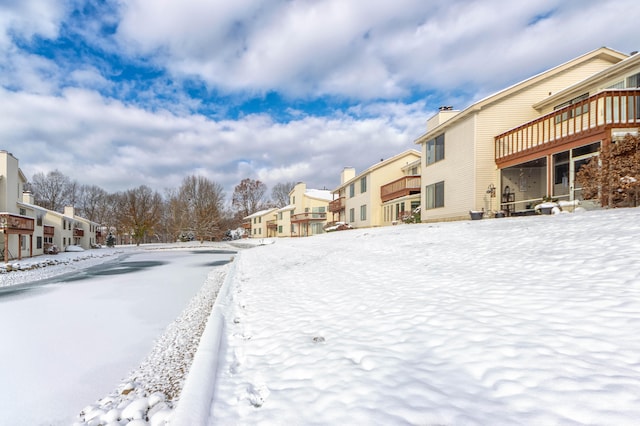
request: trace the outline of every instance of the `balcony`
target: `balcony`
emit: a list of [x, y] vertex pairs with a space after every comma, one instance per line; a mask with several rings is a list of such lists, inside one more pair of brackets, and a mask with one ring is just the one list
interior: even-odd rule
[[330, 202], [328, 208], [329, 212], [334, 213], [340, 212], [341, 211], [345, 209], [345, 198], [343, 197], [338, 197], [340, 198], [334, 200]]
[[0, 227], [5, 233], [14, 234], [33, 234], [34, 226], [34, 219], [22, 216], [10, 214], [11, 213], [0, 213]]
[[84, 237], [84, 230], [82, 229], [76, 228], [74, 229], [73, 230], [73, 236], [76, 237]]
[[381, 192], [381, 199], [383, 203], [394, 199], [409, 195], [418, 194], [421, 192], [420, 186], [421, 184], [421, 176], [405, 176], [401, 178], [382, 186], [380, 190]]
[[270, 220], [266, 222], [267, 228], [268, 229], [274, 230], [277, 229], [277, 221], [275, 220]]
[[49, 237], [54, 235], [54, 230], [56, 229], [52, 226], [45, 225], [43, 228], [43, 232], [44, 236], [49, 236]]
[[326, 212], [304, 212], [306, 213], [295, 214], [291, 216], [291, 222], [294, 223], [314, 221], [326, 221]]
[[539, 156], [551, 153], [552, 149], [562, 145], [567, 145], [590, 137], [595, 141], [599, 136], [603, 139], [610, 136], [606, 133], [613, 128], [634, 128], [640, 124], [640, 89], [630, 90], [605, 90], [581, 101], [557, 110], [508, 131], [495, 137], [495, 161], [501, 168], [520, 161], [527, 161]]

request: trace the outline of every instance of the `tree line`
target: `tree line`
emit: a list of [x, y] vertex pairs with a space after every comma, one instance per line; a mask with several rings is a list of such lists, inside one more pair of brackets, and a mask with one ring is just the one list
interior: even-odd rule
[[52, 211], [63, 212], [66, 206], [73, 206], [76, 215], [100, 224], [107, 232], [115, 236], [117, 242], [137, 243], [186, 241], [190, 240], [209, 241], [222, 239], [226, 232], [240, 227], [243, 218], [257, 211], [271, 207], [283, 207], [289, 204], [289, 193], [294, 186], [294, 182], [279, 183], [273, 186], [269, 199], [267, 185], [258, 180], [245, 179], [235, 186], [230, 206], [226, 202], [226, 195], [222, 186], [205, 177], [192, 175], [185, 177], [178, 188], [165, 190], [162, 194], [145, 185], [124, 191], [110, 193], [98, 186], [80, 184], [57, 170], [46, 173], [36, 173], [26, 187], [33, 195], [35, 204]]

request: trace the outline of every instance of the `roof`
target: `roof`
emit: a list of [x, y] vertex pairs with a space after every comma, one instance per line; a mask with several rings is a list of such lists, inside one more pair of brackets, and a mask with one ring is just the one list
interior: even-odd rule
[[328, 201], [332, 201], [333, 197], [331, 191], [327, 190], [311, 189], [307, 189], [305, 192], [305, 196], [321, 200]]
[[440, 125], [426, 132], [415, 140], [415, 144], [422, 144], [444, 131], [456, 123], [466, 118], [472, 114], [490, 105], [533, 85], [540, 82], [587, 61], [596, 58], [602, 58], [608, 60], [613, 63], [617, 63], [628, 57], [628, 55], [606, 47], [601, 47], [548, 70], [547, 70], [497, 92], [476, 102]]
[[540, 110], [552, 104], [556, 104], [560, 98], [573, 97], [572, 94], [577, 93], [582, 94], [586, 86], [591, 86], [604, 83], [607, 80], [615, 76], [635, 67], [640, 66], [640, 54], [634, 54], [611, 66], [606, 69], [599, 72], [562, 90], [555, 93], [541, 101], [533, 105], [533, 107]]
[[291, 205], [288, 205], [278, 209], [277, 211], [278, 213], [281, 212], [290, 211], [295, 209], [295, 205], [289, 204]]
[[243, 220], [250, 219], [251, 219], [255, 217], [260, 217], [265, 215], [277, 211], [275, 210], [279, 210], [276, 208], [270, 208], [268, 209], [262, 210], [254, 213], [250, 215], [243, 218]]
[[420, 152], [414, 149], [409, 149], [398, 154], [390, 158], [377, 163], [371, 166], [353, 178], [345, 182], [332, 191], [330, 192], [334, 193], [338, 192], [340, 189], [345, 187], [361, 178], [361, 177], [387, 165], [392, 162], [397, 160], [405, 156], [413, 154], [419, 157], [422, 156]]

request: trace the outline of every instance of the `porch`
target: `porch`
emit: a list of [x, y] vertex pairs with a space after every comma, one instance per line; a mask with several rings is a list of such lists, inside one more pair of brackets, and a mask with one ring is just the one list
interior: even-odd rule
[[0, 213], [0, 228], [2, 231], [3, 237], [2, 256], [5, 263], [9, 261], [10, 252], [9, 241], [11, 235], [17, 235], [17, 259], [22, 259], [22, 236], [29, 235], [29, 256], [33, 257], [33, 244], [34, 220], [35, 219], [9, 213]]
[[637, 134], [640, 123], [640, 89], [627, 90], [607, 90], [581, 100], [517, 127], [495, 137], [495, 159], [500, 175], [500, 209], [510, 215], [532, 214], [535, 205], [550, 198], [570, 206], [580, 203], [586, 208], [597, 207], [597, 201], [583, 200], [581, 188], [575, 177], [582, 166], [598, 155], [601, 147], [629, 133]]
[[585, 140], [596, 141], [610, 139], [612, 134], [630, 129], [636, 130], [640, 122], [640, 89], [630, 89], [628, 90], [606, 90], [545, 115], [508, 131], [495, 137], [495, 161], [499, 168], [531, 160], [559, 151], [561, 147], [566, 149], [585, 144]]
[[[292, 232], [292, 236], [306, 236], [315, 235], [323, 232], [323, 226], [327, 219], [326, 212], [305, 212], [303, 213], [295, 214], [291, 216]], [[297, 231], [294, 229], [297, 228]]]
[[381, 195], [381, 201], [384, 203], [391, 200], [410, 195], [419, 194], [421, 191], [421, 176], [405, 176], [380, 187]]

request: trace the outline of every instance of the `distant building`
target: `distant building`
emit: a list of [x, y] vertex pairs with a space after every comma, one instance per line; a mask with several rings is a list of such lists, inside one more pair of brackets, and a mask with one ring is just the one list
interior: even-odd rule
[[99, 232], [98, 224], [89, 220], [75, 216], [72, 207], [66, 208], [64, 214], [48, 210], [34, 204], [33, 195], [25, 189], [27, 179], [19, 168], [18, 159], [8, 152], [1, 149], [0, 154], [0, 244], [1, 258], [5, 263], [12, 259], [20, 259], [24, 257], [31, 257], [48, 253], [51, 247], [55, 245], [61, 251], [70, 245], [77, 245], [85, 249], [89, 249], [96, 243]]
[[356, 176], [355, 169], [348, 167], [341, 172], [341, 184], [332, 191], [334, 199], [329, 206], [329, 210], [332, 214], [332, 221], [347, 223], [354, 227], [373, 227], [393, 224], [419, 206], [419, 195], [421, 191], [419, 171], [420, 152], [411, 149], [375, 164]]

